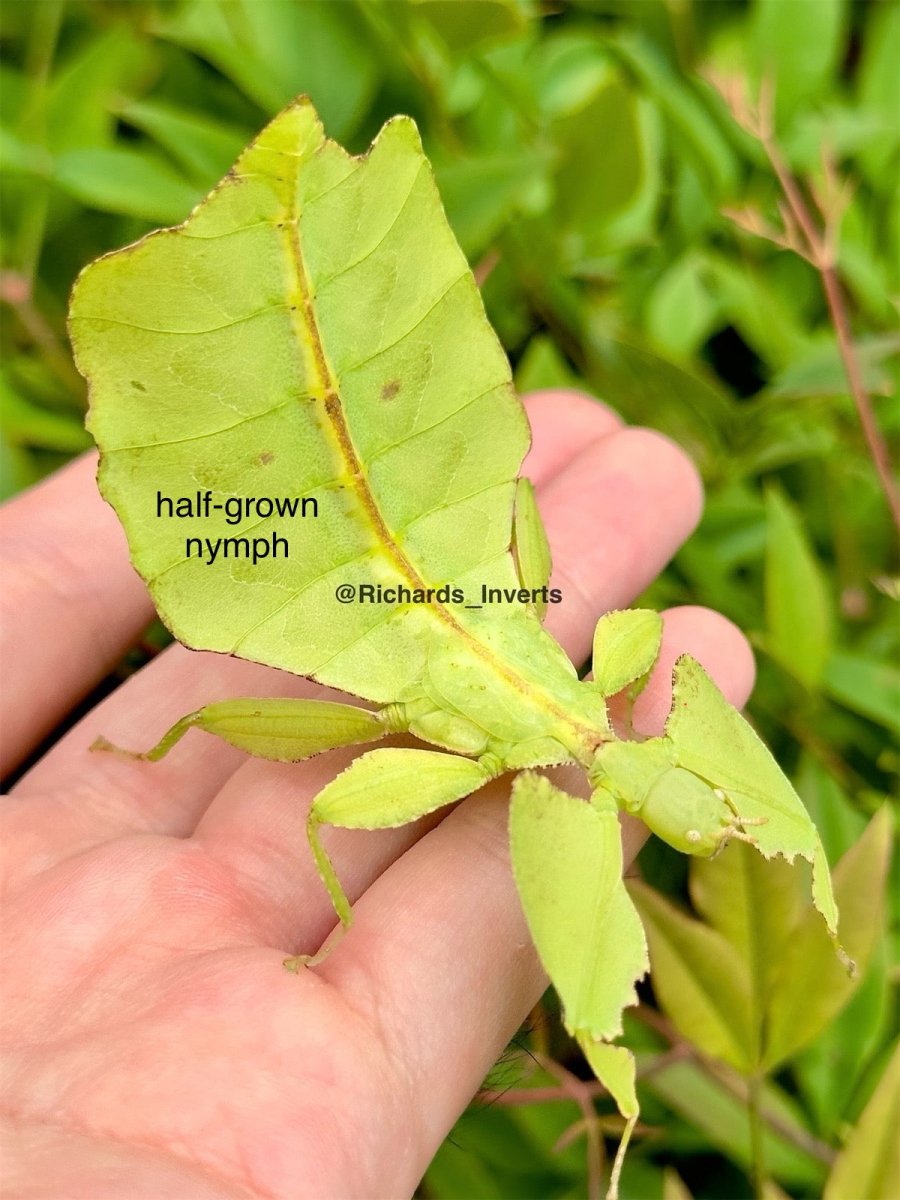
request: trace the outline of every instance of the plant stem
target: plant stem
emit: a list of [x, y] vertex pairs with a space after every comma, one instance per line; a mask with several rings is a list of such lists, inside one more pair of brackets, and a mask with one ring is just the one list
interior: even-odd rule
[[771, 132], [761, 130], [758, 136], [782, 189], [790, 209], [807, 243], [811, 261], [819, 274], [845, 372], [867, 446], [895, 526], [900, 532], [900, 494], [893, 476], [887, 446], [878, 426], [871, 400], [866, 390], [855, 346], [853, 342], [848, 313], [836, 268], [835, 253], [826, 232], [820, 231], [797, 182], [784, 160]]
[[748, 1094], [747, 1101], [750, 1137], [752, 1180], [756, 1200], [764, 1200], [767, 1180], [765, 1162], [764, 1134], [761, 1107], [761, 1097], [762, 1079], [757, 1073], [748, 1078]]
[[[638, 1005], [633, 1014], [646, 1025], [662, 1035], [673, 1048], [683, 1048], [684, 1056], [743, 1105], [749, 1104], [748, 1083], [746, 1077], [738, 1075], [724, 1065], [708, 1058], [680, 1036], [668, 1020], [660, 1013], [645, 1005]], [[801, 1127], [787, 1123], [777, 1113], [763, 1107], [760, 1087], [758, 1114], [760, 1121], [775, 1135], [795, 1146], [826, 1165], [833, 1164], [835, 1153], [831, 1147]]]

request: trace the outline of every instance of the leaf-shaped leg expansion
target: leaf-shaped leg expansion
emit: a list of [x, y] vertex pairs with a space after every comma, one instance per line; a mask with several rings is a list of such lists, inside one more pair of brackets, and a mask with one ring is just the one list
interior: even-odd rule
[[[310, 810], [307, 829], [313, 856], [343, 928], [349, 927], [352, 918], [350, 904], [319, 838], [319, 828], [323, 823], [344, 828], [379, 829], [402, 826], [469, 795], [502, 771], [500, 760], [490, 755], [474, 760], [434, 751], [399, 748], [384, 748], [367, 752], [356, 760], [317, 795]], [[315, 955], [301, 955], [285, 960], [285, 966], [292, 971], [318, 963], [334, 948], [331, 940]]]
[[333, 748], [373, 741], [405, 727], [396, 706], [389, 706], [378, 713], [350, 705], [325, 701], [271, 698], [240, 698], [211, 704], [182, 718], [167, 731], [156, 746], [145, 752], [134, 752], [120, 749], [101, 737], [96, 740], [91, 749], [110, 751], [128, 757], [155, 761], [163, 757], [192, 728], [202, 729], [258, 757], [281, 762], [297, 762]]
[[836, 941], [838, 917], [827, 860], [815, 826], [793, 787], [761, 740], [737, 710], [727, 701], [697, 661], [685, 655], [675, 664], [673, 705], [664, 736], [639, 743], [614, 742], [601, 746], [591, 770], [591, 780], [611, 792], [623, 808], [639, 816], [653, 832], [683, 852], [707, 858], [717, 852], [731, 837], [751, 843], [767, 859], [779, 854], [790, 862], [799, 854], [813, 866], [812, 899], [823, 917], [842, 961], [852, 970], [852, 965]]
[[623, 1155], [638, 1113], [634, 1084], [634, 1060], [628, 1050], [607, 1043], [622, 1033], [622, 1010], [638, 1002], [634, 984], [650, 968], [642, 925], [622, 880], [623, 857], [617, 808], [613, 798], [600, 791], [587, 803], [556, 788], [545, 777], [525, 772], [515, 780], [510, 816], [510, 840], [513, 868], [523, 909], [542, 962], [562, 1001], [565, 1026], [578, 1040], [599, 1080], [607, 1087], [628, 1122], [610, 1180], [609, 1196], [615, 1198]]

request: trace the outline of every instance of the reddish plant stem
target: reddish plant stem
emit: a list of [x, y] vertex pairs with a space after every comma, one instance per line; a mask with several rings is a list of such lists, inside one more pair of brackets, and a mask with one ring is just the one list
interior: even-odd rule
[[893, 476], [888, 449], [877, 423], [871, 401], [866, 390], [850, 327], [850, 321], [836, 269], [835, 257], [826, 232], [820, 231], [807, 205], [797, 181], [789, 169], [771, 135], [761, 131], [759, 139], [777, 177], [791, 211], [807, 242], [811, 260], [820, 276], [828, 308], [837, 339], [839, 351], [867, 446], [896, 529], [900, 532], [900, 494]]
[[554, 1060], [540, 1056], [539, 1061], [545, 1070], [559, 1078], [561, 1090], [569, 1095], [578, 1105], [582, 1113], [587, 1147], [587, 1192], [588, 1200], [601, 1200], [604, 1157], [604, 1145], [590, 1084], [581, 1080]]

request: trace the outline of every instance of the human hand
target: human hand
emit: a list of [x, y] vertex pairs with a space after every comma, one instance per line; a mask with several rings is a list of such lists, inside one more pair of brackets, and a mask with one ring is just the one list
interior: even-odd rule
[[[146, 749], [179, 716], [206, 703], [239, 695], [323, 696], [325, 690], [282, 672], [172, 646], [89, 713], [27, 773], [4, 803], [3, 1029], [7, 1194], [70, 1200], [85, 1198], [376, 1197], [410, 1196], [441, 1141], [545, 986], [516, 895], [506, 849], [507, 786], [501, 779], [449, 811], [401, 829], [374, 832], [327, 830], [324, 839], [354, 908], [354, 925], [328, 960], [296, 977], [283, 969], [285, 955], [316, 951], [336, 923], [306, 844], [305, 821], [311, 798], [354, 754], [338, 750], [298, 766], [254, 760], [212, 738], [193, 734], [156, 765], [87, 752], [100, 733], [122, 746]], [[4, 771], [24, 757], [117, 661], [152, 615], [144, 588], [130, 568], [120, 527], [95, 490], [92, 457], [86, 457], [4, 508], [0, 533], [8, 580], [2, 606]], [[605, 610], [625, 606], [649, 583], [696, 524], [701, 509], [701, 487], [686, 456], [658, 434], [623, 426], [606, 408], [575, 393], [536, 393], [527, 400], [535, 444], [525, 468], [537, 487], [564, 602], [550, 608], [547, 625], [576, 663], [588, 656], [595, 619]], [[633, 713], [638, 730], [659, 732], [671, 699], [671, 664], [684, 651], [698, 657], [733, 704], [743, 704], [753, 683], [753, 656], [733, 625], [706, 609], [668, 611], [661, 658]], [[640, 826], [626, 826], [626, 860], [637, 852]]]

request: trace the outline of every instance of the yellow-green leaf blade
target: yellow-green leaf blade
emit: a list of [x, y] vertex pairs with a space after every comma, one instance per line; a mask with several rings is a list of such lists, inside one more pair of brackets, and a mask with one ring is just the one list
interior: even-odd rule
[[852, 979], [833, 952], [831, 942], [811, 909], [801, 917], [779, 959], [778, 970], [773, 975], [767, 1022], [766, 1066], [773, 1067], [814, 1039], [842, 1009], [858, 986], [876, 945], [882, 924], [889, 859], [894, 831], [890, 810], [886, 804], [868, 825], [861, 838], [844, 855], [834, 870], [834, 885], [841, 912], [841, 939], [859, 969]]

